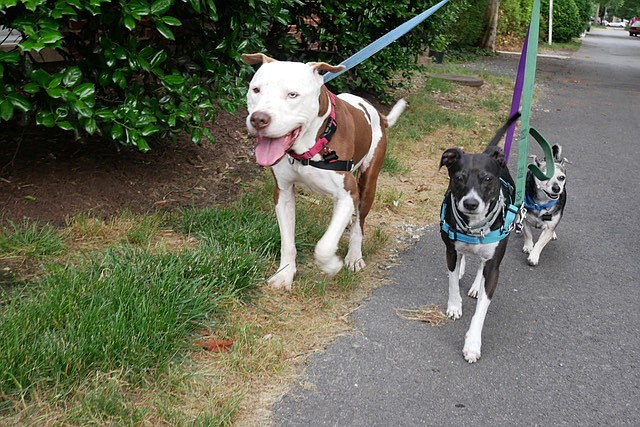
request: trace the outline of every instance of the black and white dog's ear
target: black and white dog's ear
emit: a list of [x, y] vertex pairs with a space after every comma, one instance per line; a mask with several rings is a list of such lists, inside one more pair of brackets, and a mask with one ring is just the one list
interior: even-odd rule
[[451, 148], [444, 151], [442, 155], [439, 168], [445, 166], [449, 169], [455, 162], [459, 160], [464, 153], [463, 149], [455, 148]]
[[563, 162], [562, 152], [562, 148], [559, 144], [555, 144], [552, 146], [552, 150], [554, 162], [561, 163]]
[[490, 146], [485, 149], [484, 154], [486, 154], [490, 157], [493, 158], [499, 162], [501, 166], [505, 167], [505, 156], [504, 152], [502, 148], [498, 146]]

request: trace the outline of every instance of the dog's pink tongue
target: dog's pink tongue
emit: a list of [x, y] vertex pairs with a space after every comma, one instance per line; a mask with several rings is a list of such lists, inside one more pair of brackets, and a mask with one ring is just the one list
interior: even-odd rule
[[277, 138], [257, 137], [257, 145], [255, 150], [256, 160], [259, 165], [264, 166], [271, 166], [278, 162], [285, 154], [288, 149], [290, 148], [292, 140], [295, 137], [289, 134], [285, 136]]

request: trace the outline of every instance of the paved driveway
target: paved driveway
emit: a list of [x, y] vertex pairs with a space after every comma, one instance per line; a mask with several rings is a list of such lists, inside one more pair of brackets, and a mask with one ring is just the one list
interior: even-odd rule
[[[640, 213], [640, 166], [640, 40], [621, 30], [594, 30], [583, 40], [583, 47], [568, 60], [540, 58], [538, 62], [539, 96], [530, 122], [550, 141], [561, 143], [569, 160], [568, 199], [565, 217], [558, 231], [559, 241], [551, 242], [542, 254], [540, 267], [529, 267], [521, 250], [522, 238], [513, 234], [502, 268], [500, 282], [485, 323], [481, 360], [470, 366], [462, 357], [463, 338], [476, 302], [463, 296], [463, 319], [438, 327], [401, 319], [395, 314], [396, 307], [413, 308], [435, 303], [445, 308], [447, 299], [447, 274], [443, 247], [437, 227], [430, 227], [417, 245], [407, 252], [392, 273], [393, 283], [378, 289], [355, 313], [355, 332], [337, 339], [327, 350], [311, 359], [303, 377], [304, 387], [296, 387], [274, 408], [276, 426], [373, 426], [618, 425], [640, 425], [640, 259], [638, 252]], [[502, 55], [486, 66], [515, 67], [517, 58]], [[472, 273], [463, 278], [463, 289], [470, 285]]]

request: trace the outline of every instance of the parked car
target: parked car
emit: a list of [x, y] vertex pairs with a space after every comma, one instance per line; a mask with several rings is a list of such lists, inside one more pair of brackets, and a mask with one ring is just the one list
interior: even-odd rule
[[605, 21], [605, 26], [609, 27], [620, 28], [624, 28], [625, 26], [624, 22], [620, 21], [613, 22]]
[[638, 36], [640, 33], [640, 21], [635, 21], [637, 22], [632, 23], [629, 28], [629, 35], [632, 36]]

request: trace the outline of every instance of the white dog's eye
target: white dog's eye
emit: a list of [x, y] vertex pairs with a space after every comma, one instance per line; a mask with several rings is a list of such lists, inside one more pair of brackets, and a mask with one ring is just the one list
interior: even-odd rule
[[300, 95], [296, 92], [289, 92], [288, 94], [288, 98], [289, 98], [293, 99], [298, 97]]
[[253, 93], [257, 94], [260, 93], [260, 89], [259, 87], [255, 87], [253, 88], [252, 89]]
[[558, 179], [560, 181], [564, 181], [566, 177], [564, 176], [559, 176]]

